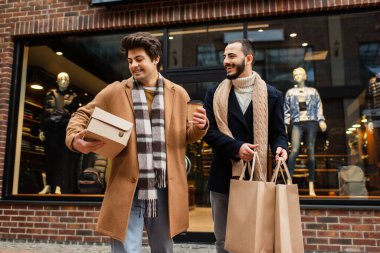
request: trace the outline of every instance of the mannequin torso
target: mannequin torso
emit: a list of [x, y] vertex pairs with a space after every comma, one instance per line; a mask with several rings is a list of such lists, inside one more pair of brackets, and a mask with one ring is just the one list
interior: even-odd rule
[[322, 108], [322, 106], [319, 95], [316, 89], [311, 87], [306, 87], [305, 82], [307, 77], [306, 72], [303, 68], [298, 68], [293, 71], [293, 75], [295, 83], [296, 83], [295, 87], [288, 90], [285, 97], [285, 123], [288, 125], [295, 122], [312, 121], [318, 121], [319, 126], [324, 133], [328, 129], [324, 119]]

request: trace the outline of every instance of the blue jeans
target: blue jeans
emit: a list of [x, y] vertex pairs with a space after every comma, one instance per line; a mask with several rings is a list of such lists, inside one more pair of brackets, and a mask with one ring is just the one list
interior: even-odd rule
[[170, 235], [169, 228], [168, 205], [168, 194], [167, 189], [158, 189], [158, 217], [154, 218], [150, 218], [144, 217], [144, 208], [137, 199], [137, 190], [133, 202], [129, 221], [128, 225], [126, 238], [124, 244], [118, 240], [112, 239], [111, 242], [112, 253], [141, 253], [144, 223], [147, 232], [149, 244], [152, 253], [173, 253], [173, 241]]
[[210, 191], [210, 200], [212, 209], [212, 213], [214, 224], [214, 232], [216, 240], [215, 244], [216, 246], [216, 252], [219, 253], [227, 253], [229, 252], [224, 249], [225, 242], [226, 228], [227, 221], [228, 201], [229, 196], [226, 194]]
[[306, 142], [308, 159], [307, 160], [307, 164], [309, 172], [309, 181], [315, 181], [315, 156], [314, 158], [315, 150], [315, 144], [318, 127], [318, 121], [306, 121], [304, 122], [297, 122], [293, 124], [291, 138], [291, 142], [292, 146], [291, 153], [289, 157], [288, 164], [290, 174], [293, 175], [294, 170], [297, 156], [298, 156], [300, 148], [300, 144], [302, 139], [303, 134], [306, 133]]

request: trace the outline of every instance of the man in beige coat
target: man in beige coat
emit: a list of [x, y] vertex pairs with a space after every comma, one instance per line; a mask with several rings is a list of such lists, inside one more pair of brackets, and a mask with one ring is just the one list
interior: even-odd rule
[[131, 253], [140, 252], [144, 224], [147, 230], [149, 242], [152, 252], [173, 252], [173, 246], [172, 237], [188, 229], [188, 188], [185, 167], [185, 159], [186, 145], [199, 139], [206, 133], [208, 125], [205, 110], [200, 106], [193, 115], [193, 124], [187, 122], [187, 103], [190, 99], [186, 91], [181, 87], [162, 77], [158, 71], [160, 59], [162, 53], [160, 41], [149, 33], [136, 33], [122, 38], [122, 48], [128, 60], [130, 72], [134, 76], [127, 80], [112, 83], [105, 88], [89, 103], [73, 114], [67, 129], [66, 143], [69, 148], [87, 154], [105, 145], [99, 141], [91, 142], [85, 141], [86, 127], [94, 108], [98, 107], [135, 124], [127, 146], [113, 159], [111, 173], [100, 212], [97, 227], [98, 232], [108, 235], [112, 238], [112, 253]]

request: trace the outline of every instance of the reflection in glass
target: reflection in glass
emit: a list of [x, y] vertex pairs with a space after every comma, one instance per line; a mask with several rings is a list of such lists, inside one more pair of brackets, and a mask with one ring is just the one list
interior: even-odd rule
[[362, 43], [359, 48], [360, 60], [362, 73], [361, 74], [362, 79], [367, 80], [371, 78], [376, 74], [380, 73], [380, 42], [373, 42], [369, 43]]
[[[321, 97], [324, 113], [328, 127], [326, 133], [317, 128], [315, 148], [315, 190], [317, 196], [342, 198], [351, 197], [367, 197], [363, 185], [367, 191], [369, 197], [377, 198], [380, 194], [380, 120], [379, 83], [375, 77], [380, 71], [380, 35], [375, 28], [380, 18], [380, 11], [341, 15], [279, 19], [262, 22], [247, 21], [247, 36], [255, 42], [256, 50], [254, 70], [259, 73], [267, 83], [276, 87], [284, 93], [295, 86], [292, 76], [292, 69], [303, 66], [307, 73], [306, 85], [317, 89]], [[25, 38], [27, 67], [23, 70], [27, 77], [21, 87], [19, 116], [14, 171], [13, 194], [37, 194], [44, 186], [44, 173], [47, 169], [45, 144], [39, 137], [45, 106], [46, 93], [57, 88], [56, 77], [59, 72], [67, 72], [70, 77], [70, 87], [78, 96], [79, 105], [84, 105], [109, 83], [129, 77], [128, 65], [120, 52], [120, 40], [126, 33], [113, 33], [111, 34], [83, 34], [79, 36], [69, 35], [29, 39]], [[226, 43], [234, 39], [243, 38], [243, 23], [169, 28], [168, 37], [163, 37], [163, 30], [157, 30], [153, 32], [163, 42], [168, 43], [167, 63], [168, 69], [162, 69], [164, 74], [175, 76], [180, 79], [192, 99], [204, 100], [206, 89], [224, 78], [224, 73], [217, 79], [214, 69], [222, 73], [223, 55]], [[189, 175], [189, 192], [193, 206], [208, 207], [207, 179], [209, 162], [212, 150], [202, 142], [187, 147], [192, 164], [192, 170]], [[307, 144], [304, 137], [300, 142], [300, 152], [296, 159], [294, 171], [294, 182], [298, 184], [301, 195], [309, 196], [308, 182], [309, 178]], [[83, 171], [88, 168], [86, 160], [97, 160], [81, 157], [74, 175], [80, 179]], [[82, 187], [72, 191], [77, 195], [91, 193]], [[211, 73], [215, 74], [205, 82], [201, 82], [198, 77], [206, 81], [204, 73]], [[32, 84], [43, 86], [43, 90], [31, 89]], [[107, 179], [108, 162], [103, 177]], [[62, 56], [57, 56], [56, 51], [63, 52]], [[290, 37], [290, 33], [296, 33], [297, 37]], [[77, 185], [79, 181], [74, 179], [73, 184]]]
[[[312, 51], [311, 48], [300, 47], [298, 48], [267, 49], [265, 51], [265, 80], [269, 83], [279, 88], [285, 87], [289, 85], [289, 80], [293, 80], [292, 71], [291, 72], [292, 66], [303, 66], [307, 73], [307, 81], [306, 79], [308, 85], [313, 85], [314, 81], [314, 70], [312, 62], [304, 60], [305, 53]], [[256, 64], [261, 65], [259, 61], [257, 61]]]
[[217, 26], [209, 26], [177, 29], [169, 30], [169, 57], [168, 55], [169, 63], [169, 68], [191, 67], [200, 66], [221, 66], [223, 63], [223, 56], [225, 44], [232, 40], [243, 38], [243, 24], [229, 24], [231, 25]]
[[212, 86], [218, 84], [215, 82], [204, 82], [200, 83], [189, 83], [179, 84], [184, 87], [188, 93], [191, 99], [199, 100], [204, 101], [207, 89]]
[[[373, 25], [363, 25], [373, 23], [380, 15], [379, 11], [364, 14], [339, 15], [331, 17], [310, 17], [306, 19], [294, 19], [271, 21], [266, 22], [266, 26], [253, 22], [248, 24], [248, 37], [254, 41], [257, 49], [257, 55], [254, 69], [261, 74], [264, 80], [278, 88], [283, 92], [294, 87], [294, 83], [291, 75], [293, 68], [302, 67], [307, 71], [307, 85], [318, 89], [323, 103], [323, 108], [328, 128], [324, 134], [318, 126], [315, 148], [315, 189], [317, 196], [337, 196], [341, 197], [350, 196], [363, 197], [380, 195], [380, 179], [379, 146], [380, 141], [376, 127], [377, 110], [373, 95], [379, 90], [374, 82], [367, 86], [368, 80], [379, 72], [380, 60], [380, 34], [371, 32]], [[309, 195], [308, 181], [310, 181], [306, 138], [301, 138], [300, 143], [300, 153], [295, 160], [294, 182], [298, 184], [301, 195]], [[356, 33], [355, 37], [351, 36], [353, 27]], [[354, 85], [356, 89], [347, 88]]]
[[[120, 51], [120, 41], [124, 34], [51, 37], [27, 45], [24, 56], [27, 60], [25, 85], [22, 85], [19, 124], [15, 167], [14, 171], [13, 194], [38, 194], [38, 196], [45, 196], [49, 194], [56, 196], [76, 194], [104, 194], [106, 179], [108, 175], [110, 162], [106, 159], [92, 154], [85, 155], [70, 151], [66, 148], [65, 141], [66, 126], [71, 114], [80, 106], [87, 104], [109, 83], [122, 80], [129, 77], [128, 64]], [[162, 40], [162, 31], [151, 32]], [[68, 73], [63, 78], [62, 72]]]

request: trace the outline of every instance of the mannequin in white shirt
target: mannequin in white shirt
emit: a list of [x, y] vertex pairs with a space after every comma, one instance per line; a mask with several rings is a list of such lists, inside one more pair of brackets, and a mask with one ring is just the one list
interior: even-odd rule
[[316, 196], [314, 188], [315, 168], [315, 159], [314, 155], [315, 149], [315, 143], [318, 127], [325, 133], [327, 126], [324, 119], [321, 101], [318, 93], [316, 89], [311, 87], [307, 87], [305, 84], [307, 77], [306, 71], [302, 68], [296, 68], [293, 72], [293, 77], [296, 84], [295, 87], [288, 90], [285, 96], [284, 108], [285, 116], [285, 123], [287, 126], [292, 125], [291, 141], [292, 147], [288, 162], [290, 172], [293, 174], [296, 159], [300, 149], [300, 143], [303, 135], [305, 135], [308, 154], [309, 184], [309, 195]]

